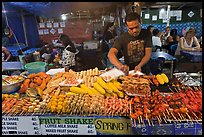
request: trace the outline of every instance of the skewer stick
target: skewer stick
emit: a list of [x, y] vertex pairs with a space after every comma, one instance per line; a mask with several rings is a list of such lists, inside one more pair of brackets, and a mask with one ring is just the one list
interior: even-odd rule
[[169, 111], [168, 110], [167, 108], [166, 110], [168, 115], [170, 115]]
[[180, 114], [182, 118], [182, 119], [186, 120], [186, 118], [181, 114]]
[[198, 119], [199, 119], [195, 113], [193, 111], [192, 114]]
[[[174, 116], [172, 112], [170, 112], [173, 118], [177, 121], [178, 121], [175, 116]], [[175, 120], [174, 123], [176, 124]]]
[[162, 122], [162, 118], [159, 114], [160, 121]]
[[140, 125], [140, 119], [138, 115], [138, 121]]
[[174, 93], [174, 92], [169, 86], [170, 91]]
[[143, 120], [141, 114], [140, 116], [141, 121], [143, 124], [144, 127], [145, 125], [145, 124]]
[[[164, 116], [166, 116], [166, 120], [167, 118], [170, 123], [171, 123], [171, 121], [169, 117], [169, 115], [165, 115], [164, 111], [163, 114], [164, 112]], [[166, 111], [168, 111], [167, 108]]]
[[178, 113], [178, 114], [180, 118], [181, 121], [183, 118], [179, 112]]
[[161, 126], [160, 119], [159, 120], [158, 116], [156, 116], [157, 119], [160, 126]]
[[178, 118], [177, 119], [181, 122], [182, 119]]
[[133, 119], [133, 122], [135, 128], [136, 126], [136, 119]]
[[165, 122], [166, 123], [167, 123], [166, 119], [163, 117], [162, 117]]
[[192, 123], [193, 123], [193, 121], [191, 117], [190, 117], [188, 113], [185, 114], [188, 116]]
[[162, 113], [165, 118], [166, 120], [167, 118], [164, 112]]
[[147, 116], [147, 112], [146, 114], [146, 120], [148, 121], [148, 125], [151, 126], [150, 122]]
[[178, 92], [180, 91], [176, 88], [178, 87], [175, 87], [176, 92]]
[[151, 120], [152, 126], [154, 126], [153, 120]]

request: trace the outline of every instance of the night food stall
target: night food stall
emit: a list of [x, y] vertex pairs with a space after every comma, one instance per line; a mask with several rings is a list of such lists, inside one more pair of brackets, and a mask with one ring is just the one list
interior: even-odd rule
[[[6, 75], [2, 76], [2, 134], [5, 135], [178, 135], [182, 134], [189, 135], [202, 135], [202, 75], [196, 73], [193, 78], [193, 73], [189, 74], [184, 72], [172, 73], [170, 77], [165, 73], [161, 73], [149, 76], [143, 74], [139, 72], [135, 73], [132, 70], [126, 77], [124, 73], [117, 69], [100, 69], [95, 64], [91, 68], [78, 71], [66, 70], [63, 68], [55, 68], [48, 71], [43, 67], [43, 71], [39, 71], [25, 75], [8, 76]], [[73, 31], [70, 32], [72, 37], [76, 29], [89, 33], [89, 26], [93, 20], [89, 22], [83, 21], [79, 17], [76, 22], [69, 22]], [[33, 10], [35, 3], [29, 2], [29, 5], [23, 3], [11, 2], [12, 4], [17, 5], [21, 8], [26, 7], [27, 11], [30, 7], [32, 12], [42, 12], [38, 10]], [[33, 35], [27, 35], [28, 45], [33, 45], [38, 41]], [[37, 5], [42, 7], [53, 6], [53, 2], [44, 2]], [[29, 28], [27, 34], [38, 34], [34, 33], [38, 29]], [[49, 28], [51, 36], [55, 37], [56, 32], [53, 28]], [[165, 59], [171, 63], [176, 59], [171, 57]], [[36, 22], [31, 19], [28, 20], [33, 22], [24, 21], [25, 25]], [[151, 54], [153, 59], [160, 54], [160, 53]], [[24, 69], [20, 62], [19, 64], [19, 70]], [[28, 36], [32, 36], [33, 44]], [[81, 26], [87, 27], [86, 32]], [[17, 22], [14, 26], [19, 29]], [[44, 31], [42, 37], [47, 35]], [[53, 7], [47, 11], [53, 11]], [[43, 12], [45, 14], [51, 13], [49, 12]], [[73, 37], [74, 41], [78, 39]], [[95, 57], [92, 59], [98, 61]], [[47, 29], [46, 27], [39, 29]], [[58, 5], [55, 2], [54, 6]], [[2, 71], [5, 71], [2, 67]]]
[[[24, 80], [19, 88], [18, 92], [12, 94], [6, 93], [2, 94], [2, 134], [9, 134], [49, 135], [53, 134], [57, 135], [61, 134], [90, 135], [127, 135], [135, 134], [158, 135], [166, 135], [189, 134], [193, 135], [202, 134], [202, 87], [199, 85], [193, 85], [189, 86], [181, 83], [178, 79], [168, 79], [164, 73], [156, 75], [150, 76], [136, 74], [132, 73], [125, 77], [119, 70], [113, 69], [108, 71], [100, 70], [95, 68], [78, 72], [70, 70], [67, 72], [57, 72], [51, 75], [44, 72], [29, 74]], [[179, 78], [181, 74], [176, 74], [176, 78]], [[8, 81], [12, 79], [3, 78]]]

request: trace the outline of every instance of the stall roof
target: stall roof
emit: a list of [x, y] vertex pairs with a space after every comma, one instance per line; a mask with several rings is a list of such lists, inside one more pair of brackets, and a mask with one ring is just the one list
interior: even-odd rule
[[104, 8], [109, 7], [118, 3], [114, 2], [4, 2], [5, 4], [9, 4], [22, 9], [30, 13], [34, 14], [38, 16], [45, 17], [57, 17], [68, 12], [72, 12], [80, 10], [86, 10], [102, 8]]
[[[45, 17], [58, 17], [62, 14], [64, 14], [70, 12], [75, 12], [81, 10], [81, 11], [86, 10], [97, 10], [101, 8], [105, 8], [107, 10], [108, 7], [119, 5], [123, 4], [123, 6], [126, 5], [132, 2], [4, 2], [5, 4], [9, 4], [22, 9], [30, 13], [34, 14], [38, 16]], [[156, 9], [165, 8], [168, 6], [166, 5], [171, 5], [171, 8], [176, 9], [191, 8], [193, 7], [202, 8], [202, 2], [141, 2], [142, 4], [142, 9], [150, 8], [151, 9]]]

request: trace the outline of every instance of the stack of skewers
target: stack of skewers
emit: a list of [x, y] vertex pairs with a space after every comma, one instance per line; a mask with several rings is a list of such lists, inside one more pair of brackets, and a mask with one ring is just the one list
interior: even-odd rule
[[190, 87], [186, 88], [182, 87], [184, 88], [181, 90], [176, 90], [176, 92], [169, 94], [166, 95], [162, 94], [157, 90], [151, 94], [150, 98], [147, 94], [145, 97], [141, 96], [135, 96], [130, 102], [130, 116], [134, 127], [138, 124], [143, 124], [143, 125], [147, 124], [150, 126], [154, 126], [157, 122], [160, 126], [164, 123], [169, 123], [174, 122], [174, 123], [186, 121], [197, 122], [202, 121], [202, 90], [199, 88], [195, 88], [194, 90]]

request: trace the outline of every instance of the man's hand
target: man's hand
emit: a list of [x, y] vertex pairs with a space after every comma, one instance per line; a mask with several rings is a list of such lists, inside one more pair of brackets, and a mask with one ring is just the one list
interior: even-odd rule
[[125, 75], [128, 75], [129, 73], [129, 66], [125, 65], [122, 65], [119, 69], [125, 73]]
[[141, 73], [141, 68], [138, 64], [136, 67], [135, 65], [134, 72], [140, 71]]

